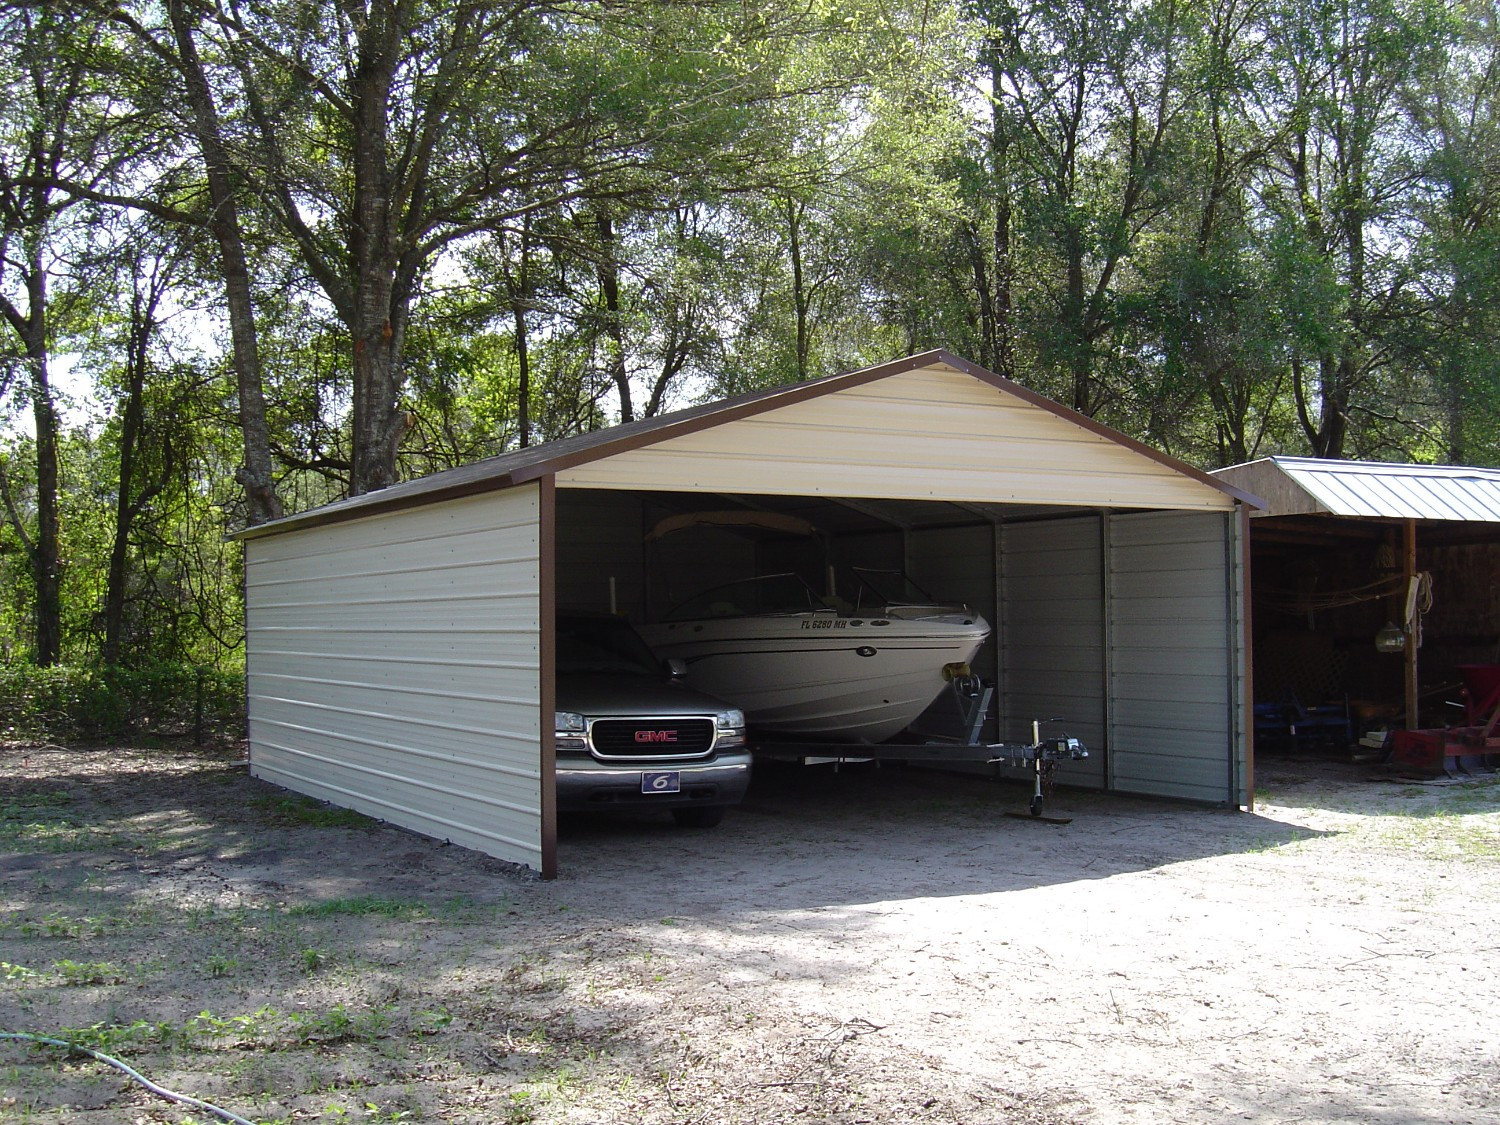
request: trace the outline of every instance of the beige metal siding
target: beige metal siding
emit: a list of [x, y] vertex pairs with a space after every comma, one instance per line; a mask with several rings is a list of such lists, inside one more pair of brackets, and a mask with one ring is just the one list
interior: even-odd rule
[[1108, 527], [1108, 618], [1110, 693], [1110, 785], [1118, 790], [1238, 805], [1244, 748], [1241, 744], [1243, 676], [1231, 555], [1235, 550], [1235, 517], [1190, 512], [1111, 514]]
[[1059, 781], [1100, 787], [1108, 749], [1104, 741], [1106, 713], [1103, 649], [1104, 625], [1100, 516], [1093, 514], [1075, 518], [1006, 524], [1002, 529], [1002, 593], [1000, 653], [1000, 695], [1001, 735], [1008, 740], [1030, 740], [1032, 720], [1062, 719], [1043, 728], [1044, 735], [1065, 733], [1082, 739], [1093, 755], [1085, 761], [1062, 763], [1058, 770]]
[[541, 867], [539, 487], [531, 486], [246, 542], [247, 654], [252, 772], [269, 781], [515, 862]]
[[1108, 507], [1228, 510], [1234, 501], [1221, 490], [991, 385], [947, 368], [923, 368], [781, 407], [560, 471], [558, 486], [725, 492]]

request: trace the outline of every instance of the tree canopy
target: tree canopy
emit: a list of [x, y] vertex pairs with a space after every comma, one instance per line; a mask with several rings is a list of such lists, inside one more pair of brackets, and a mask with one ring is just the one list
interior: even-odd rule
[[1500, 463], [1500, 7], [1426, 0], [926, 0], [922, 2], [642, 0], [3, 0], [0, 10], [0, 520], [0, 644], [9, 660], [232, 662], [239, 649], [238, 563], [225, 531], [518, 446], [941, 345], [1186, 460], [1208, 468], [1269, 454]]

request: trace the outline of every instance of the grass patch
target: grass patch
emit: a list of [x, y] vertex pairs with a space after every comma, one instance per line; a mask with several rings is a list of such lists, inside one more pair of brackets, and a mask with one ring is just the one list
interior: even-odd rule
[[1469, 811], [1455, 810], [1446, 798], [1443, 807], [1415, 809], [1398, 816], [1384, 818], [1369, 828], [1369, 835], [1380, 844], [1397, 850], [1416, 853], [1435, 859], [1456, 859], [1468, 861], [1493, 861], [1500, 858], [1500, 810]]
[[340, 916], [380, 916], [404, 920], [412, 920], [430, 917], [432, 912], [426, 904], [416, 900], [401, 900], [372, 895], [362, 895], [328, 900], [318, 903], [300, 904], [289, 907], [287, 913], [294, 916], [322, 918]]
[[129, 835], [72, 819], [66, 811], [72, 799], [65, 792], [39, 790], [13, 797], [0, 806], [0, 842], [13, 846], [19, 852], [52, 854], [104, 850], [112, 848], [131, 849], [140, 843]]
[[184, 1020], [134, 1021], [127, 1023], [98, 1022], [85, 1027], [63, 1028], [50, 1037], [108, 1053], [146, 1046], [185, 1049], [220, 1049], [226, 1046], [275, 1050], [291, 1047], [324, 1045], [347, 1041], [371, 1042], [399, 1035], [430, 1036], [448, 1024], [452, 1017], [445, 1011], [418, 1012], [408, 1027], [395, 1006], [383, 1005], [352, 1009], [340, 1003], [326, 1010], [302, 1010], [287, 1012], [268, 1006], [240, 1015], [218, 1016], [206, 1010]]
[[278, 796], [254, 798], [249, 804], [268, 822], [280, 826], [334, 828], [372, 828], [378, 821], [353, 810], [337, 807], [304, 795]]
[[67, 959], [55, 962], [54, 967], [65, 985], [76, 986], [114, 984], [122, 983], [125, 979], [124, 974], [115, 966], [108, 962], [77, 962]]

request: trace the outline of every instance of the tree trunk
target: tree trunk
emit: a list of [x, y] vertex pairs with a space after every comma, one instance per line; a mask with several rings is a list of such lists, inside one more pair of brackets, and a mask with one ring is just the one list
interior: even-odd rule
[[612, 221], [608, 215], [600, 214], [595, 221], [601, 244], [601, 257], [598, 274], [604, 304], [606, 345], [609, 351], [609, 374], [617, 389], [620, 405], [620, 421], [624, 423], [636, 420], [626, 361], [619, 278], [619, 265]]
[[529, 330], [526, 315], [531, 295], [530, 252], [530, 218], [529, 213], [523, 221], [519, 247], [517, 272], [512, 274], [507, 264], [502, 266], [502, 273], [506, 286], [514, 323], [515, 349], [518, 370], [517, 415], [518, 444], [521, 449], [530, 445], [531, 421], [530, 417], [531, 379], [529, 344]]
[[105, 596], [105, 631], [102, 654], [105, 665], [116, 665], [120, 660], [124, 630], [124, 609], [127, 595], [129, 554], [135, 518], [165, 486], [173, 469], [170, 434], [161, 435], [162, 452], [160, 472], [138, 488], [138, 456], [146, 446], [146, 394], [148, 351], [156, 325], [156, 311], [167, 286], [166, 278], [159, 274], [148, 279], [146, 292], [141, 290], [143, 271], [139, 257], [136, 261], [136, 286], [132, 298], [126, 361], [126, 397], [120, 414], [121, 428], [114, 536], [110, 555]]
[[130, 347], [127, 359], [127, 380], [126, 397], [121, 416], [119, 462], [114, 529], [105, 593], [105, 632], [102, 653], [103, 663], [113, 666], [119, 663], [126, 591], [129, 544], [135, 509], [131, 496], [134, 485], [136, 448], [143, 427], [145, 346], [149, 330], [143, 331], [140, 322], [140, 296], [138, 292], [133, 303]]
[[32, 378], [31, 393], [35, 431], [37, 532], [32, 551], [32, 567], [36, 594], [35, 615], [35, 659], [39, 666], [55, 665], [61, 656], [61, 621], [62, 615], [60, 561], [59, 476], [57, 453], [58, 422], [50, 386], [43, 305], [33, 304], [34, 338], [27, 340], [28, 360]]
[[965, 248], [977, 301], [979, 336], [979, 350], [978, 361], [981, 366], [999, 372], [999, 350], [997, 346], [997, 330], [994, 295], [991, 287], [990, 264], [986, 257], [980, 233], [973, 224], [966, 222], [960, 228], [959, 235]]
[[788, 198], [786, 203], [789, 240], [789, 251], [792, 269], [792, 287], [795, 315], [795, 360], [797, 381], [805, 381], [808, 377], [810, 347], [809, 330], [809, 302], [805, 281], [801, 239], [801, 223], [806, 207]]
[[[1012, 307], [1013, 272], [1011, 223], [1012, 215], [1008, 160], [1010, 139], [1004, 124], [1000, 99], [997, 93], [992, 98], [992, 112], [990, 138], [990, 172], [995, 211], [993, 237], [994, 274], [988, 345], [992, 355], [992, 370], [1007, 378], [1016, 379], [1013, 342]], [[1004, 82], [1000, 43], [992, 42], [990, 52], [991, 89], [998, 91]]]
[[195, 136], [204, 162], [211, 207], [209, 226], [218, 246], [229, 316], [244, 461], [235, 476], [246, 492], [248, 524], [254, 525], [278, 518], [284, 513], [274, 489], [269, 437], [249, 269], [241, 232], [238, 209], [217, 109], [192, 35], [196, 18], [185, 11], [183, 0], [167, 0], [182, 73], [194, 119]]
[[48, 364], [48, 296], [39, 231], [30, 231], [31, 243], [26, 250], [25, 281], [28, 303], [25, 314], [0, 293], [0, 310], [22, 343], [28, 375], [35, 436], [36, 535], [29, 538], [8, 492], [5, 500], [27, 554], [35, 590], [34, 619], [34, 659], [39, 666], [51, 666], [59, 661], [61, 649], [61, 617], [59, 475], [57, 454], [58, 424], [50, 383]]
[[356, 319], [350, 327], [353, 340], [353, 441], [350, 495], [357, 495], [386, 488], [398, 479], [396, 466], [400, 445], [412, 421], [399, 407], [400, 382], [399, 363], [405, 324], [392, 322], [392, 287], [389, 276], [378, 269], [362, 272]]
[[388, 5], [377, 5], [379, 16], [373, 12], [360, 33], [358, 60], [351, 82], [354, 135], [354, 189], [351, 231], [352, 299], [345, 314], [352, 341], [353, 415], [351, 496], [382, 489], [397, 481], [396, 461], [401, 441], [409, 427], [409, 418], [399, 410], [400, 360], [411, 293], [399, 277], [401, 239], [393, 211], [389, 126], [390, 93], [396, 63], [392, 24], [400, 18]]
[[1085, 323], [1085, 291], [1082, 232], [1070, 226], [1064, 238], [1067, 290], [1065, 300], [1062, 331], [1068, 353], [1068, 369], [1071, 375], [1071, 405], [1074, 410], [1086, 416], [1092, 414], [1092, 382], [1091, 349]]

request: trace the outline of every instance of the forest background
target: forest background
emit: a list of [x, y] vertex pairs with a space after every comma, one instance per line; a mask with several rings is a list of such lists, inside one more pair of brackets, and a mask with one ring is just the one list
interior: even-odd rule
[[1500, 3], [1479, 0], [547, 0], [0, 0], [0, 728], [98, 731], [234, 704], [242, 655], [241, 559], [228, 531], [510, 449], [754, 388], [812, 378], [940, 345], [1189, 462], [1209, 468], [1274, 453], [1496, 465], [1500, 447]]

